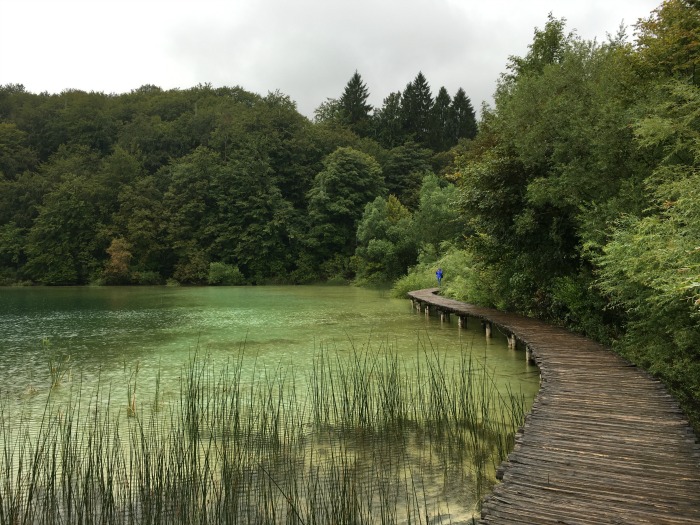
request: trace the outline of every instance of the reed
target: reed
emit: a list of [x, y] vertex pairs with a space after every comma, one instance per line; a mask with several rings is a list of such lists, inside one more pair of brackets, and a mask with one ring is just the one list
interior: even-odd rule
[[[199, 523], [297, 523], [305, 525], [332, 523], [433, 523], [466, 522], [479, 511], [480, 500], [495, 482], [495, 469], [509, 451], [517, 429], [522, 423], [526, 405], [522, 396], [511, 391], [497, 392], [492, 373], [465, 350], [457, 358], [439, 352], [428, 344], [419, 344], [414, 361], [400, 359], [389, 345], [354, 347], [348, 353], [319, 348], [311, 371], [299, 378], [291, 368], [259, 369], [244, 374], [244, 350], [226, 363], [216, 363], [209, 355], [195, 353], [182, 369], [177, 402], [163, 404], [159, 374], [153, 402], [131, 407], [127, 417], [119, 404], [112, 410], [112, 386], [98, 384], [88, 396], [84, 384], [75, 384], [64, 401], [49, 393], [42, 415], [36, 419], [12, 408], [13, 399], [0, 401], [0, 523], [112, 523], [116, 524]], [[138, 367], [124, 367], [128, 395], [135, 392]]]
[[42, 338], [42, 350], [46, 353], [50, 377], [50, 387], [53, 388], [58, 387], [65, 379], [70, 378], [71, 371], [70, 362], [70, 354], [63, 354], [52, 349], [48, 338]]

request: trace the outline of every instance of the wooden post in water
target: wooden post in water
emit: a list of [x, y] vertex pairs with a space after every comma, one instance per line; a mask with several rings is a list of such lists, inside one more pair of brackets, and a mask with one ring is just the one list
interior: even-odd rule
[[427, 302], [425, 305], [425, 316], [428, 317], [429, 317], [429, 306]]
[[450, 320], [450, 313], [446, 311], [441, 310], [440, 313], [440, 315], [441, 323], [446, 321], [449, 322]]
[[532, 351], [529, 345], [528, 345], [525, 352], [526, 356], [526, 363], [530, 364], [535, 362], [534, 359]]
[[508, 342], [508, 348], [511, 349], [515, 349], [516, 347], [516, 339], [514, 334], [511, 334], [507, 336]]
[[467, 328], [467, 317], [462, 315], [459, 315], [458, 318], [458, 324], [459, 328]]
[[488, 321], [484, 321], [485, 335], [486, 338], [489, 339], [491, 338], [491, 329], [492, 331], [491, 323]]

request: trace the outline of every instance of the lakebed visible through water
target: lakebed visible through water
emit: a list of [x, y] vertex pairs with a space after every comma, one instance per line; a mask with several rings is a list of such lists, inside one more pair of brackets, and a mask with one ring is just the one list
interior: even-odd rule
[[0, 380], [2, 400], [1, 466], [6, 480], [0, 487], [0, 522], [9, 517], [39, 523], [79, 518], [84, 522], [213, 523], [328, 522], [328, 516], [342, 523], [467, 523], [493, 482], [494, 470], [512, 444], [513, 435], [538, 389], [538, 369], [527, 364], [523, 354], [508, 349], [505, 337], [496, 332], [488, 342], [476, 322], [466, 329], [412, 312], [409, 302], [361, 288], [321, 286], [174, 288], [0, 288]]

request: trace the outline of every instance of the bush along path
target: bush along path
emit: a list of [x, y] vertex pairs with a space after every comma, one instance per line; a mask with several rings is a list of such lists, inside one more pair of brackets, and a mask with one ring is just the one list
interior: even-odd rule
[[610, 349], [583, 337], [534, 319], [467, 304], [438, 296], [436, 288], [408, 292], [413, 305], [426, 314], [436, 313], [444, 320], [455, 317], [461, 327], [465, 322], [481, 322], [488, 337], [494, 327], [507, 334], [511, 347], [525, 349], [527, 359], [533, 359], [541, 370], [541, 387], [524, 425], [517, 435], [514, 449], [498, 470], [501, 482], [483, 504], [480, 524], [487, 524], [638, 524], [700, 524], [700, 444], [678, 404], [662, 384], [613, 353]]

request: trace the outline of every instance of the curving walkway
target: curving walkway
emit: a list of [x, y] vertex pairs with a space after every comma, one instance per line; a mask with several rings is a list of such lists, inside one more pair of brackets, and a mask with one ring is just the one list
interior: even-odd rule
[[542, 384], [531, 411], [516, 438], [515, 448], [498, 471], [502, 481], [483, 504], [481, 524], [700, 524], [700, 444], [677, 403], [663, 385], [598, 343], [534, 319], [467, 304], [435, 295], [437, 288], [409, 292], [409, 298], [424, 311], [426, 307], [443, 315], [452, 314], [461, 319], [477, 318], [488, 327], [493, 323], [528, 351], [541, 370]]

